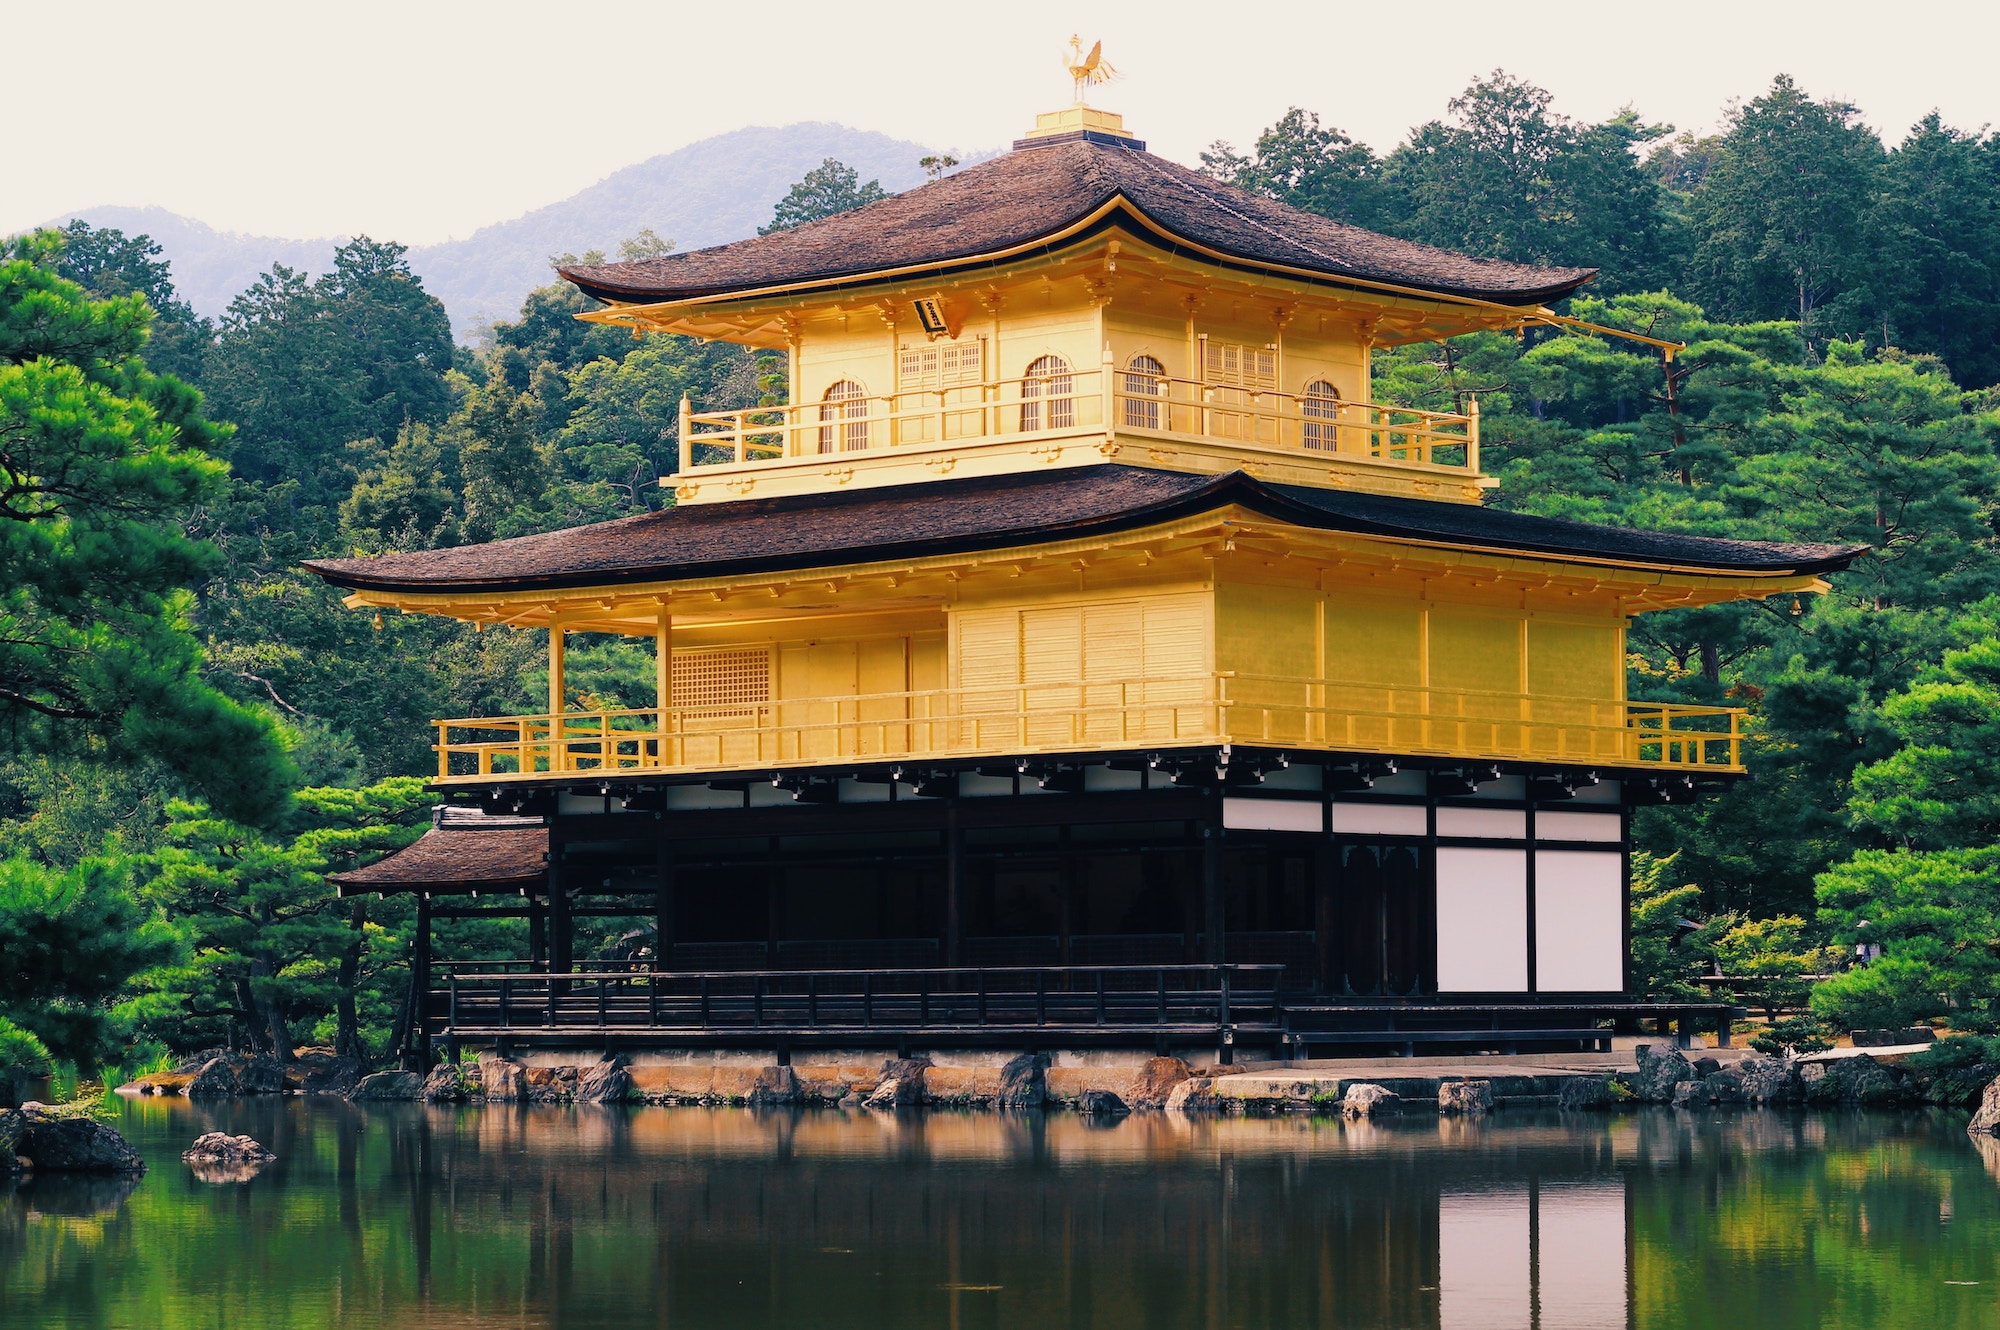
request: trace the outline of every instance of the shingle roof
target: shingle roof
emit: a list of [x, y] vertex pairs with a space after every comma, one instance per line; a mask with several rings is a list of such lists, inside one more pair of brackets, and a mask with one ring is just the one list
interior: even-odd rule
[[507, 890], [538, 885], [545, 880], [549, 830], [536, 819], [481, 815], [448, 810], [444, 819], [412, 844], [366, 867], [329, 877], [343, 897], [375, 892], [394, 893], [415, 890]]
[[1362, 230], [1227, 185], [1144, 151], [1079, 138], [1018, 149], [887, 200], [788, 230], [703, 250], [632, 262], [562, 266], [559, 273], [593, 296], [611, 302], [660, 302], [786, 286], [837, 282], [889, 270], [945, 268], [1033, 243], [1076, 226], [1116, 198], [1126, 201], [1129, 226], [1152, 227], [1245, 264], [1303, 271], [1330, 279], [1357, 279], [1513, 305], [1531, 305], [1561, 298], [1594, 276], [1596, 269], [1544, 267], [1471, 257]]
[[366, 590], [434, 592], [599, 586], [818, 568], [841, 564], [972, 552], [1127, 531], [1235, 505], [1296, 526], [1484, 549], [1588, 559], [1616, 564], [1778, 575], [1838, 570], [1867, 547], [1753, 542], [1615, 528], [1483, 507], [1267, 484], [1238, 471], [1214, 477], [1111, 464], [853, 491], [691, 505], [598, 524], [478, 545], [359, 558], [310, 560], [303, 565], [337, 586]]

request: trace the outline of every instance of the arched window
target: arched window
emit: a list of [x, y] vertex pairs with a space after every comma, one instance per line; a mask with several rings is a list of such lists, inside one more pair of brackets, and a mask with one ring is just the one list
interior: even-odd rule
[[1303, 421], [1302, 440], [1304, 448], [1338, 452], [1338, 432], [1335, 423], [1339, 417], [1341, 401], [1338, 391], [1330, 382], [1319, 380], [1307, 384], [1299, 404]]
[[[819, 410], [820, 426], [817, 446], [821, 453], [866, 450], [869, 444], [868, 406], [864, 391], [859, 384], [846, 380], [836, 382], [826, 390]], [[827, 422], [846, 421], [838, 426]]]
[[1156, 399], [1163, 395], [1165, 371], [1163, 365], [1156, 358], [1141, 354], [1133, 357], [1128, 363], [1123, 377], [1124, 399], [1123, 422], [1127, 427], [1158, 429], [1161, 423], [1160, 403]]
[[1068, 428], [1075, 423], [1075, 403], [1070, 366], [1061, 356], [1045, 355], [1030, 363], [1021, 390], [1020, 427], [1022, 431]]

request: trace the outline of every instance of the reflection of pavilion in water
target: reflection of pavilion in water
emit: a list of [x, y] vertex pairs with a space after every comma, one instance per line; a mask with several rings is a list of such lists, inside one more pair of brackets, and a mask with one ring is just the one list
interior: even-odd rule
[[1626, 1325], [1631, 1302], [1625, 1184], [1622, 1179], [1575, 1181], [1531, 1181], [1488, 1191], [1442, 1193], [1438, 1199], [1439, 1323], [1442, 1330], [1601, 1330]]

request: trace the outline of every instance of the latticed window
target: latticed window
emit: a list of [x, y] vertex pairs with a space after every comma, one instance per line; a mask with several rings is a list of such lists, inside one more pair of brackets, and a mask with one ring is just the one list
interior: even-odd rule
[[1340, 408], [1340, 396], [1335, 386], [1323, 379], [1308, 383], [1300, 402], [1300, 411], [1303, 418], [1302, 433], [1303, 446], [1310, 449], [1338, 451], [1337, 426], [1332, 423], [1338, 419]]
[[1068, 428], [1076, 422], [1072, 372], [1068, 364], [1061, 356], [1047, 355], [1034, 360], [1029, 366], [1021, 387], [1020, 430], [1027, 431]]
[[1256, 390], [1274, 389], [1277, 385], [1275, 352], [1267, 347], [1259, 347], [1209, 340], [1205, 342], [1204, 363], [1204, 379], [1206, 383]]
[[1160, 428], [1161, 414], [1160, 403], [1156, 399], [1162, 395], [1165, 375], [1164, 365], [1155, 358], [1147, 355], [1137, 355], [1130, 360], [1124, 373], [1123, 385], [1125, 396], [1123, 414], [1124, 424], [1129, 427], [1155, 429]]
[[[843, 379], [826, 389], [820, 409], [819, 450], [823, 454], [842, 450], [864, 450], [869, 446], [868, 405], [864, 391], [859, 384]], [[834, 421], [849, 422], [837, 426], [826, 423]]]
[[902, 349], [899, 359], [899, 387], [902, 392], [946, 389], [980, 384], [983, 380], [982, 341], [975, 339], [961, 342], [946, 342]]
[[756, 708], [771, 701], [771, 659], [769, 649], [759, 647], [673, 653], [671, 664], [671, 682], [673, 705], [684, 712], [706, 717], [753, 715]]

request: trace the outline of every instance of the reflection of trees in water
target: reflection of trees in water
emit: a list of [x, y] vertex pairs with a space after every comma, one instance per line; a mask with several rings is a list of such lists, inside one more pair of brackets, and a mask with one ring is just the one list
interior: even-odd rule
[[[235, 1324], [329, 1325], [360, 1305], [400, 1320], [842, 1326], [1069, 1324], [1094, 1326], [1463, 1326], [1588, 1324], [1623, 1297], [1627, 1269], [1639, 1324], [1796, 1323], [1766, 1283], [1835, 1253], [1872, 1279], [1933, 1293], [1963, 1239], [2000, 1246], [1999, 1189], [1957, 1126], [1879, 1116], [1651, 1113], [1583, 1119], [1520, 1115], [1469, 1123], [1417, 1117], [1374, 1124], [1134, 1117], [1108, 1130], [1067, 1115], [752, 1113], [746, 1111], [312, 1106], [289, 1102], [135, 1109], [127, 1121], [155, 1171], [96, 1218], [33, 1218], [22, 1193], [0, 1200], [0, 1320], [12, 1325], [212, 1321], [218, 1304]], [[194, 1183], [176, 1156], [200, 1129], [284, 1141], [279, 1162], [246, 1186], [221, 1190]], [[1939, 1249], [1940, 1206], [1953, 1206]]]

